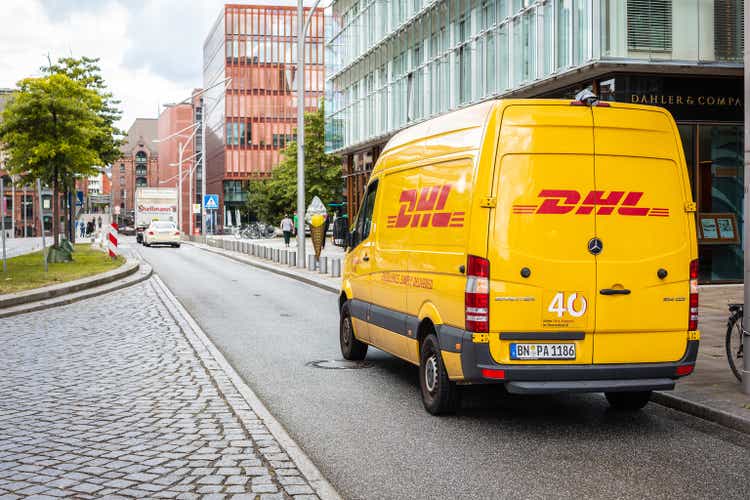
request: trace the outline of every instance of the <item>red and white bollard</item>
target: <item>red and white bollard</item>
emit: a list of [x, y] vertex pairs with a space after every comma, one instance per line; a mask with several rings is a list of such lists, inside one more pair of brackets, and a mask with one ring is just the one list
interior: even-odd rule
[[113, 222], [108, 233], [108, 252], [110, 257], [114, 259], [117, 257], [117, 251], [118, 241], [117, 237], [118, 231], [118, 225]]

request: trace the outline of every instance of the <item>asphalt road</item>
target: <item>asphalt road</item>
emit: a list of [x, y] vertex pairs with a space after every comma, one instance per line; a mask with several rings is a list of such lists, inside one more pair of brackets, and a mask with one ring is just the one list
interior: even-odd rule
[[355, 370], [320, 369], [307, 365], [312, 361], [341, 359], [338, 344], [338, 315], [335, 295], [184, 244], [181, 248], [144, 248], [140, 251], [226, 357], [345, 498], [645, 498], [750, 498], [750, 437], [653, 404], [638, 414], [626, 415], [610, 411], [601, 395], [570, 395], [551, 397], [508, 396], [495, 389], [473, 388], [466, 396], [464, 406], [456, 416], [433, 417], [425, 412], [420, 401], [416, 368], [371, 347], [367, 357], [372, 367]]

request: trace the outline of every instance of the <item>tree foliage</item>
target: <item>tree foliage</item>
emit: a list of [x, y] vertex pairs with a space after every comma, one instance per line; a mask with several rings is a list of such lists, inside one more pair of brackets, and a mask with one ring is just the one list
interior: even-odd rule
[[53, 74], [42, 78], [29, 78], [19, 81], [16, 90], [7, 104], [0, 127], [0, 138], [8, 155], [8, 164], [11, 174], [19, 175], [25, 183], [30, 184], [37, 179], [53, 189], [53, 234], [55, 247], [59, 244], [59, 191], [70, 185], [75, 177], [91, 175], [96, 172], [94, 166], [102, 162], [96, 145], [101, 136], [101, 119], [97, 112], [102, 106], [100, 94], [63, 74]]
[[96, 136], [91, 141], [92, 148], [97, 152], [101, 166], [111, 164], [121, 156], [120, 146], [122, 145], [124, 133], [115, 126], [116, 122], [121, 118], [123, 112], [119, 109], [120, 101], [114, 99], [113, 94], [109, 91], [101, 74], [98, 58], [91, 58], [83, 56], [79, 59], [71, 57], [59, 58], [56, 63], [41, 68], [46, 75], [62, 74], [79, 83], [88, 89], [97, 93], [100, 98], [94, 109], [99, 119]]
[[[322, 106], [315, 112], [305, 113], [305, 203], [307, 207], [314, 196], [318, 196], [324, 203], [341, 202], [342, 196], [341, 160], [336, 156], [324, 154], [324, 110]], [[276, 225], [285, 214], [291, 214], [296, 209], [297, 191], [297, 141], [289, 142], [282, 152], [282, 160], [273, 171], [270, 179], [249, 182], [247, 205], [249, 211], [259, 219]]]

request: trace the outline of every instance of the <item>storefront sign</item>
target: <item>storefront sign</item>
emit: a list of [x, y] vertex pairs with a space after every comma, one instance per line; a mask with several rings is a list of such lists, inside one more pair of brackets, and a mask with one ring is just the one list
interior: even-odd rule
[[[614, 96], [616, 101], [640, 104], [662, 106], [669, 110], [677, 121], [716, 121], [743, 122], [743, 85], [742, 78], [715, 78], [619, 75], [614, 78]], [[608, 92], [612, 93], [611, 87]]]

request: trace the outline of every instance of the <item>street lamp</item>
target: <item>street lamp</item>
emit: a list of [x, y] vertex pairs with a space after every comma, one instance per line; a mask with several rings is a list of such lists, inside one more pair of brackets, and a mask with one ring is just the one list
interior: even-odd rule
[[192, 128], [192, 132], [184, 142], [180, 141], [178, 144], [178, 210], [177, 218], [178, 222], [178, 227], [181, 231], [183, 230], [182, 221], [182, 212], [183, 204], [182, 200], [183, 196], [182, 187], [182, 167], [184, 150], [188, 143], [193, 140], [198, 129], [198, 124], [194, 123], [164, 138], [158, 139], [154, 139], [153, 142], [158, 143], [168, 141], [176, 137], [186, 137], [183, 133]]
[[[188, 173], [189, 181], [188, 179], [189, 187], [189, 215], [190, 219], [189, 228], [189, 234], [193, 235], [194, 215], [192, 210], [193, 200], [193, 173], [197, 167], [198, 162], [194, 162], [196, 163], [189, 169]], [[182, 160], [186, 162], [191, 161], [199, 157], [203, 160], [203, 152], [195, 153], [194, 154]], [[169, 167], [180, 166], [179, 173], [181, 183], [182, 173], [181, 164], [177, 163], [169, 163]], [[171, 181], [173, 179], [169, 179], [166, 181], [160, 181], [159, 184]]]
[[303, 0], [298, 0], [297, 15], [298, 34], [297, 47], [297, 174], [297, 267], [305, 267], [305, 191], [304, 158], [304, 106], [305, 102], [304, 75], [304, 68], [305, 54], [304, 49], [305, 37], [312, 18], [321, 0], [316, 0], [307, 17], [304, 17]]

